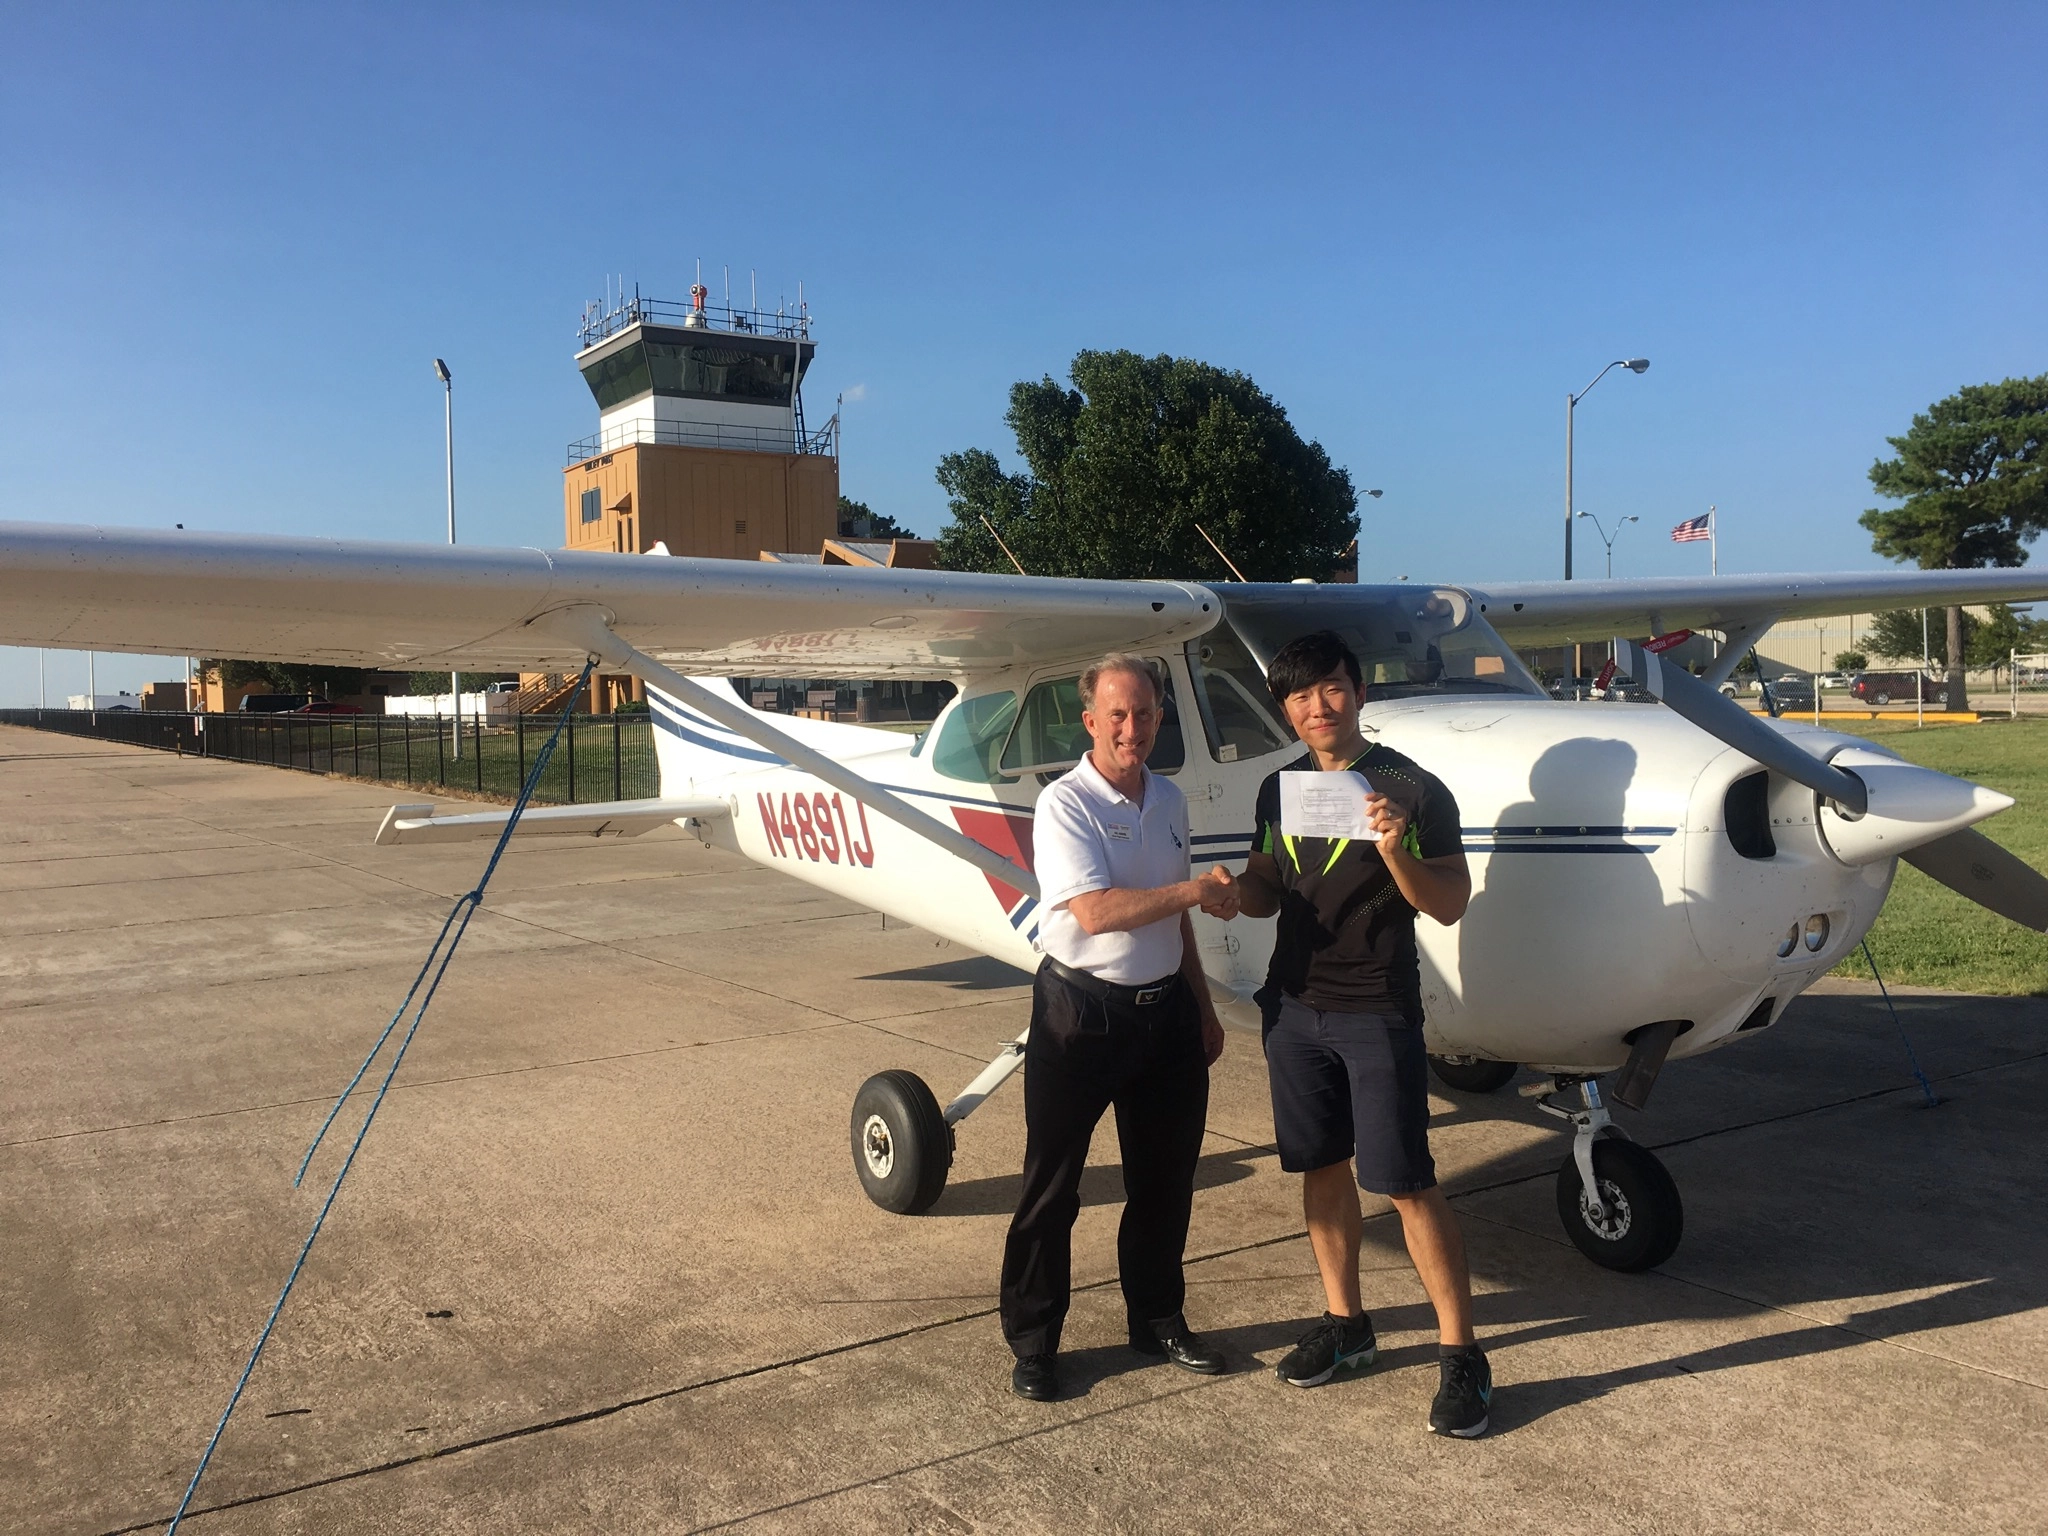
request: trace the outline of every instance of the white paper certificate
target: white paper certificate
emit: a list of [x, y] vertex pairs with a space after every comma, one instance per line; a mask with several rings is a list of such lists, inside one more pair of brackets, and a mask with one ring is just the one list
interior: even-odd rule
[[1365, 799], [1374, 791], [1365, 776], [1355, 772], [1283, 771], [1280, 775], [1281, 829], [1286, 836], [1334, 839], [1372, 839]]

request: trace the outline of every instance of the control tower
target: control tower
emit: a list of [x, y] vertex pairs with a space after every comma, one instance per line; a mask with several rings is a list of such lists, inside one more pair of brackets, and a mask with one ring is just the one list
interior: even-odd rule
[[600, 409], [599, 432], [569, 446], [565, 482], [565, 545], [573, 549], [645, 552], [662, 543], [670, 554], [758, 560], [764, 551], [815, 550], [838, 533], [838, 416], [812, 432], [806, 425], [801, 389], [815, 350], [807, 305], [769, 311], [710, 305], [701, 281], [683, 305], [632, 296], [585, 308], [576, 362]]

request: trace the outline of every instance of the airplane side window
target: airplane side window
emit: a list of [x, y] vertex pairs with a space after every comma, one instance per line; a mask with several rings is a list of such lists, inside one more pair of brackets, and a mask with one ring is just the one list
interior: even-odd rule
[[1006, 772], [1057, 767], [1075, 763], [1089, 750], [1090, 742], [1083, 722], [1077, 675], [1036, 683], [1026, 696], [1001, 756], [1001, 768]]
[[942, 719], [932, 750], [933, 767], [942, 776], [970, 782], [989, 783], [997, 778], [995, 760], [1016, 716], [1017, 694], [1008, 691], [968, 697], [957, 702]]
[[1292, 737], [1275, 715], [1263, 672], [1234, 631], [1224, 625], [1186, 645], [1186, 654], [1196, 700], [1212, 757], [1219, 763], [1254, 758], [1288, 746]]
[[[1003, 773], [1061, 769], [1078, 762], [1092, 747], [1082, 717], [1078, 675], [1038, 682], [1026, 696], [999, 761]], [[1167, 680], [1161, 725], [1147, 764], [1155, 773], [1172, 774], [1185, 764], [1186, 750], [1170, 673], [1160, 663]]]

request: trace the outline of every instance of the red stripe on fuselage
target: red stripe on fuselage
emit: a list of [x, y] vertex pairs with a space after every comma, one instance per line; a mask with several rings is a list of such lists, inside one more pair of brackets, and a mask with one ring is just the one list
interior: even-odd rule
[[[998, 812], [954, 806], [950, 809], [960, 831], [976, 842], [1027, 870], [1033, 870], [1033, 820], [1029, 815]], [[990, 875], [984, 875], [1006, 914], [1014, 909], [1024, 893]]]

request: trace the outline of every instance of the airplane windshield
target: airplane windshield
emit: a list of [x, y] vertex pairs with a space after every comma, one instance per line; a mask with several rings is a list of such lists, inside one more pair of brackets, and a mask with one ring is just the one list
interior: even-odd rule
[[1352, 647], [1362, 665], [1366, 702], [1460, 694], [1547, 696], [1465, 594], [1455, 589], [1405, 586], [1288, 586], [1249, 584], [1219, 588], [1226, 619], [1263, 667], [1285, 645], [1301, 635], [1323, 629], [1335, 630]]

